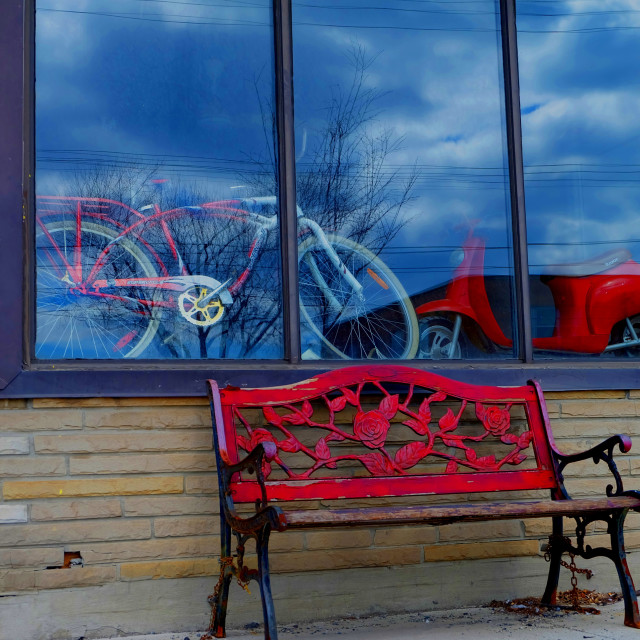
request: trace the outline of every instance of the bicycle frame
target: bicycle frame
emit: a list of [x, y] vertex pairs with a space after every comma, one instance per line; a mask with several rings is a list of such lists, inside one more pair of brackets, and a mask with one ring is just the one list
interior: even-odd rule
[[[57, 247], [43, 220], [47, 215], [60, 215], [64, 211], [54, 205], [67, 206], [71, 202], [75, 203], [76, 242], [71, 263], [57, 248], [58, 256], [68, 272], [63, 278], [72, 285], [71, 290], [80, 294], [122, 300], [127, 298], [106, 291], [121, 288], [146, 288], [181, 293], [194, 286], [205, 287], [209, 293], [198, 301], [203, 308], [216, 296], [224, 306], [229, 306], [252, 272], [269, 233], [278, 227], [278, 214], [266, 216], [254, 210], [277, 206], [277, 199], [273, 196], [259, 198], [210, 202], [196, 207], [188, 206], [162, 211], [158, 205], [148, 205], [137, 211], [116, 201], [100, 198], [56, 197], [39, 197], [39, 201], [53, 203], [55, 208], [39, 212], [37, 222], [54, 247]], [[257, 230], [248, 253], [248, 262], [243, 271], [235, 280], [222, 283], [209, 276], [190, 274], [167, 223], [172, 218], [202, 214], [245, 224], [254, 224]], [[127, 237], [142, 245], [153, 258], [163, 276], [148, 278], [125, 278], [103, 279], [96, 278], [115, 246]], [[83, 218], [91, 218], [112, 226], [119, 234], [107, 245], [96, 259], [88, 275], [83, 279], [82, 266], [81, 226]], [[328, 242], [324, 232], [316, 222], [305, 217], [301, 209], [297, 207], [299, 237], [312, 233], [335, 267], [356, 294], [361, 294], [362, 287]], [[155, 248], [144, 239], [144, 231], [155, 224], [159, 226], [180, 273], [172, 275]], [[127, 226], [103, 211], [113, 206], [122, 207], [136, 221]], [[318, 284], [334, 309], [341, 308], [319, 272], [315, 269]], [[137, 299], [138, 303], [150, 308], [157, 307], [173, 308], [174, 302], [155, 299]], [[151, 215], [143, 215], [146, 210], [152, 210]]]

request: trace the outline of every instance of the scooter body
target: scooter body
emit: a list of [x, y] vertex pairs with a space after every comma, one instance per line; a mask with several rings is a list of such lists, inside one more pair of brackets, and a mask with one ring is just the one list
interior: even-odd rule
[[[632, 260], [629, 251], [621, 249], [608, 252], [588, 262], [550, 266], [540, 279], [550, 288], [557, 314], [552, 336], [532, 338], [535, 349], [593, 354], [640, 346], [638, 319], [633, 317], [640, 315], [640, 264]], [[495, 317], [488, 298], [484, 276], [485, 241], [471, 232], [463, 245], [464, 256], [454, 273], [454, 277], [447, 287], [445, 298], [421, 305], [415, 310], [420, 318], [444, 314], [455, 319], [453, 342], [457, 341], [461, 324], [475, 323], [493, 344], [507, 348], [512, 347], [512, 340], [506, 337]], [[611, 336], [617, 327], [618, 336]]]

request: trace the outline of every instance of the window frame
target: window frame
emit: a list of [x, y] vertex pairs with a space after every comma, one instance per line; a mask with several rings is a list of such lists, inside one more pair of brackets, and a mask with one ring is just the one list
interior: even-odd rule
[[[0, 272], [12, 275], [4, 280], [0, 311], [3, 339], [0, 343], [0, 398], [34, 397], [149, 396], [204, 396], [206, 378], [215, 377], [222, 383], [253, 386], [286, 384], [327, 370], [360, 363], [356, 361], [301, 361], [298, 306], [293, 107], [293, 66], [290, 0], [273, 0], [276, 115], [278, 129], [279, 183], [285, 335], [285, 356], [283, 360], [245, 361], [236, 360], [172, 361], [141, 360], [104, 362], [73, 361], [50, 363], [33, 361], [30, 352], [34, 326], [33, 311], [34, 271], [30, 251], [34, 225], [34, 99], [35, 0], [10, 0], [3, 9], [3, 19], [0, 23], [0, 52], [3, 62], [0, 73], [3, 89], [0, 100], [0, 210], [6, 213], [0, 237]], [[403, 361], [399, 363], [431, 370], [468, 383], [490, 380], [493, 384], [518, 385], [532, 378], [539, 379], [546, 390], [640, 389], [640, 368], [635, 361], [625, 362], [578, 359], [542, 360], [533, 359], [530, 316], [522, 137], [520, 117], [515, 0], [500, 0], [506, 118], [512, 217], [517, 347], [520, 358], [495, 361]]]

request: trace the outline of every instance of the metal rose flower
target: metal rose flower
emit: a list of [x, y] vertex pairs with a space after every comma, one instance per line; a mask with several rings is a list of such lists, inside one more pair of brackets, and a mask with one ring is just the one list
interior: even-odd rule
[[385, 417], [379, 410], [372, 410], [367, 412], [358, 411], [354, 419], [354, 433], [362, 442], [366, 446], [373, 449], [378, 448], [384, 445], [390, 425], [389, 421]]
[[495, 436], [500, 436], [506, 433], [510, 427], [510, 415], [509, 411], [495, 406], [486, 408], [482, 420], [485, 429]]

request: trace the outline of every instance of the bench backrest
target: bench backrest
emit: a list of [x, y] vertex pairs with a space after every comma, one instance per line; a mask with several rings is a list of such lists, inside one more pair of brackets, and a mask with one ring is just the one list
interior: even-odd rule
[[[289, 386], [265, 388], [218, 388], [214, 380], [209, 381], [216, 445], [220, 458], [231, 465], [264, 440], [277, 443], [278, 457], [265, 467], [268, 500], [334, 499], [557, 488], [558, 484], [550, 450], [552, 439], [542, 393], [534, 382], [522, 387], [475, 386], [420, 370], [394, 365], [363, 365], [331, 371]], [[235, 502], [252, 502], [261, 496], [255, 477], [235, 475], [231, 484]]]

